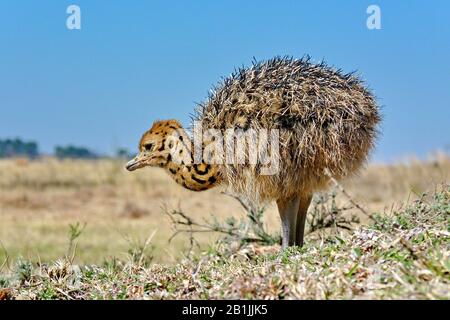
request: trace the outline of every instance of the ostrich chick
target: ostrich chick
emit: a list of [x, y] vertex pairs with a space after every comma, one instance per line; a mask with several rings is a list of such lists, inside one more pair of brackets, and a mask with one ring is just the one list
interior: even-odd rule
[[[235, 130], [259, 132], [263, 130], [277, 133], [277, 148], [267, 153], [276, 160], [277, 170], [269, 174], [263, 174], [261, 164], [248, 161], [251, 156], [248, 148], [244, 150], [243, 161], [217, 161], [219, 152], [205, 153], [212, 144], [217, 145], [219, 141], [214, 137], [204, 138], [198, 149], [192, 147], [191, 139], [177, 120], [158, 121], [141, 137], [138, 156], [129, 162], [126, 168], [131, 171], [147, 166], [163, 167], [178, 183], [189, 190], [198, 191], [206, 190], [225, 183], [233, 191], [258, 204], [276, 201], [282, 224], [282, 246], [302, 245], [307, 211], [314, 192], [325, 189], [329, 182], [329, 173], [338, 180], [357, 172], [365, 162], [377, 136], [377, 126], [380, 121], [379, 111], [373, 96], [360, 79], [353, 74], [345, 74], [328, 66], [324, 63], [314, 64], [307, 58], [298, 59], [277, 57], [267, 61], [253, 63], [251, 67], [239, 69], [216, 86], [206, 101], [198, 106], [193, 120], [204, 130], [213, 129], [224, 136], [231, 129]], [[229, 140], [224, 147], [230, 147]]]

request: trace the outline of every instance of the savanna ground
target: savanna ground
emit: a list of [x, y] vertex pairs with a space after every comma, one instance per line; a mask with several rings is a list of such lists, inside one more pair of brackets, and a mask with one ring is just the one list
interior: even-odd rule
[[[180, 188], [160, 169], [149, 169], [128, 173], [123, 168], [124, 160], [60, 161], [51, 158], [32, 161], [18, 159], [0, 161], [0, 298], [32, 299], [151, 298], [332, 298], [413, 298], [450, 299], [450, 235], [449, 231], [450, 197], [450, 159], [444, 155], [438, 155], [427, 161], [412, 160], [394, 165], [371, 165], [355, 177], [344, 182], [327, 193], [316, 196], [310, 209], [309, 231], [304, 248], [293, 248], [280, 252], [277, 240], [280, 224], [274, 204], [266, 207], [263, 214], [246, 212], [237, 199], [221, 193], [221, 189], [195, 193]], [[195, 234], [180, 233], [169, 242], [175, 230], [201, 230]]]

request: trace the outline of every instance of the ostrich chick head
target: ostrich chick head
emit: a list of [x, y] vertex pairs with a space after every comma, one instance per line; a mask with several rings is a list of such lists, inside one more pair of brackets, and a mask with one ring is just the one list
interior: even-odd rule
[[181, 145], [185, 139], [185, 134], [179, 122], [175, 120], [168, 120], [164, 121], [158, 121], [153, 124], [150, 130], [144, 133], [139, 144], [139, 154], [133, 159], [127, 163], [126, 168], [129, 171], [134, 171], [141, 168], [149, 166], [156, 167], [166, 167], [172, 160], [173, 162], [172, 155], [177, 149], [180, 149]]

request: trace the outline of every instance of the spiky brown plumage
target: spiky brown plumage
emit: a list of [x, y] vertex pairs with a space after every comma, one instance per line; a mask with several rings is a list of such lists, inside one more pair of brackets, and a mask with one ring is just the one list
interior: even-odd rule
[[250, 68], [241, 68], [220, 83], [210, 95], [206, 102], [199, 105], [194, 119], [202, 122], [204, 128], [215, 128], [223, 130], [229, 128], [280, 129], [280, 172], [272, 176], [259, 176], [248, 166], [222, 166], [222, 173], [232, 188], [257, 200], [273, 200], [279, 198], [281, 192], [287, 197], [293, 196], [301, 191], [312, 192], [323, 188], [329, 179], [324, 174], [325, 167], [329, 169], [335, 177], [339, 179], [357, 171], [365, 161], [375, 141], [380, 115], [374, 98], [370, 91], [364, 87], [363, 82], [353, 74], [345, 74], [328, 66], [324, 63], [316, 64], [311, 63], [309, 58], [297, 59], [279, 57], [263, 62], [255, 62]]

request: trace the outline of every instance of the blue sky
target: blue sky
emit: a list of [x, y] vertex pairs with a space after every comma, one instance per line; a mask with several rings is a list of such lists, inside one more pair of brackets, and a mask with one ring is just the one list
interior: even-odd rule
[[[56, 144], [74, 143], [107, 153], [120, 146], [135, 150], [140, 135], [155, 119], [176, 118], [187, 124], [195, 103], [204, 99], [211, 86], [237, 66], [250, 64], [252, 58], [265, 59], [277, 55], [291, 55], [298, 57], [308, 53], [316, 61], [324, 59], [330, 64], [348, 71], [358, 70], [377, 96], [384, 115], [382, 134], [373, 157], [377, 161], [390, 161], [409, 155], [424, 156], [436, 149], [450, 148], [450, 2], [445, 0], [425, 1], [229, 1], [161, 1], [39, 0], [2, 0], [0, 6], [0, 137], [19, 137], [38, 141], [42, 151], [51, 152]], [[82, 30], [67, 30], [66, 25], [66, 9], [71, 3], [81, 7]], [[381, 7], [382, 30], [369, 30], [366, 26], [366, 9], [372, 3]]]

